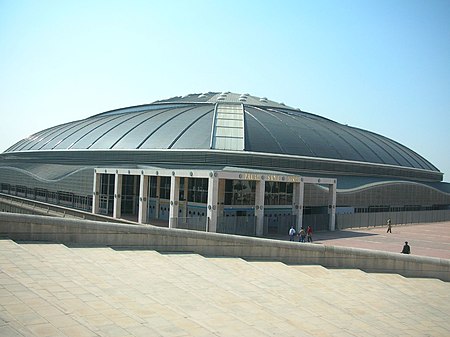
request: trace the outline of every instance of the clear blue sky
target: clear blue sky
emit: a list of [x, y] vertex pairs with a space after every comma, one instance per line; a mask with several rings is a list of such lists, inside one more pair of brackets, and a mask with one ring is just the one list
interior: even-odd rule
[[174, 96], [211, 91], [228, 91], [262, 96], [342, 123], [376, 132], [404, 144], [430, 161], [443, 172], [445, 181], [450, 181], [450, 0], [296, 1], [218, 1], [132, 1], [52, 1], [0, 0], [0, 153], [21, 139], [50, 126], [83, 118], [112, 109], [151, 102]]

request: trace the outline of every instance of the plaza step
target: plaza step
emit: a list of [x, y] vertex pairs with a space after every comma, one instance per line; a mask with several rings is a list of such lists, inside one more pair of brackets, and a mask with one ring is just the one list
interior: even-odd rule
[[448, 335], [450, 324], [447, 317], [450, 310], [450, 284], [439, 280], [406, 278], [395, 274], [376, 274], [350, 269], [328, 269], [321, 266], [303, 265], [287, 265], [279, 262], [261, 261], [247, 261], [239, 258], [209, 257], [188, 253], [160, 253], [156, 251], [121, 248], [68, 246], [60, 244], [16, 242], [4, 239], [0, 241], [0, 335], [35, 336], [102, 336], [109, 335], [132, 336], [152, 335], [167, 336], [232, 336], [236, 335], [257, 336], [320, 336], [324, 335], [365, 336], [389, 335], [394, 331], [399, 335]]

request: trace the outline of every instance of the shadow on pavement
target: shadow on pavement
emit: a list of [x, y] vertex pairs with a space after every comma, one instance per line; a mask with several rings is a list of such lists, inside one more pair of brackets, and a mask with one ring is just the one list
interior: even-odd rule
[[[341, 231], [337, 230], [332, 232], [326, 231], [315, 232], [312, 237], [314, 242], [348, 238], [367, 237], [379, 235], [380, 234], [374, 233], [360, 232], [348, 230]], [[264, 238], [270, 239], [279, 240], [289, 240], [289, 235], [269, 235]], [[298, 236], [296, 236], [295, 241], [298, 241]]]
[[313, 238], [315, 237], [316, 242], [317, 241], [323, 241], [337, 239], [339, 239], [361, 237], [375, 236], [380, 234], [375, 233], [359, 232], [347, 230], [343, 230], [345, 231], [324, 232], [317, 232]]

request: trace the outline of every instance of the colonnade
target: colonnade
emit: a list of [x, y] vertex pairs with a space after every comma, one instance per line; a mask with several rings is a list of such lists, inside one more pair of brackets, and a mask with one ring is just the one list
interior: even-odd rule
[[186, 170], [150, 169], [96, 168], [95, 168], [92, 213], [99, 213], [100, 181], [100, 174], [115, 174], [114, 189], [113, 218], [121, 218], [122, 179], [124, 175], [132, 175], [139, 176], [139, 194], [138, 223], [146, 223], [148, 208], [148, 188], [149, 177], [154, 176], [171, 177], [169, 219], [169, 228], [176, 228], [179, 212], [179, 204], [180, 178], [208, 178], [207, 213], [205, 230], [211, 232], [217, 232], [218, 219], [223, 210], [225, 191], [225, 180], [247, 180], [256, 182], [254, 213], [256, 218], [256, 236], [263, 236], [265, 200], [265, 185], [266, 181], [288, 182], [293, 184], [293, 192], [292, 213], [296, 218], [296, 229], [299, 230], [303, 226], [304, 192], [305, 184], [328, 185], [328, 199], [329, 231], [335, 231], [336, 195], [336, 178], [322, 178], [301, 176], [286, 174], [236, 172], [232, 171]]

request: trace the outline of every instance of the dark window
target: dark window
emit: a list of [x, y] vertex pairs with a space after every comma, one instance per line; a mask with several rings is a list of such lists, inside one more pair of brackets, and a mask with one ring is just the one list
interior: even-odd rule
[[204, 178], [190, 178], [188, 181], [188, 201], [193, 202], [206, 204], [207, 202], [208, 188], [208, 179]]

